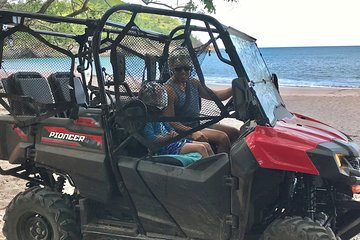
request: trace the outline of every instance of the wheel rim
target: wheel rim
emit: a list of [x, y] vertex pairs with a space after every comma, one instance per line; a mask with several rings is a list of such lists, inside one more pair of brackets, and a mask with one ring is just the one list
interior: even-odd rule
[[30, 214], [23, 215], [20, 220], [18, 227], [19, 227], [18, 232], [21, 237], [21, 239], [26, 240], [51, 240], [52, 230], [51, 225], [46, 218], [41, 215], [37, 213], [28, 213]]

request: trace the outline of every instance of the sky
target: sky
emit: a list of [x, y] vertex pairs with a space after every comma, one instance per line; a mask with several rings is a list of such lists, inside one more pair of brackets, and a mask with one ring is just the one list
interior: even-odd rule
[[[224, 0], [214, 0], [216, 8], [216, 14], [211, 14], [222, 23], [233, 27], [257, 39], [257, 43], [259, 47], [281, 47], [304, 46], [337, 46], [360, 45], [360, 0], [240, 0], [236, 3], [229, 3]], [[141, 0], [129, 0], [126, 2], [137, 3], [141, 4]], [[172, 1], [163, 1], [169, 3]]]

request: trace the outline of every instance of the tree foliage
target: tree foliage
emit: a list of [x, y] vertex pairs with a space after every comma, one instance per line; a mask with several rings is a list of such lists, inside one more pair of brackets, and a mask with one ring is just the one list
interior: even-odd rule
[[[16, 2], [4, 1], [4, 7], [12, 10], [16, 10], [49, 14], [52, 15], [82, 18], [91, 18], [98, 19], [102, 17], [105, 11], [106, 11], [112, 6], [123, 3], [125, 3], [119, 0], [35, 0], [17, 1]], [[169, 17], [146, 14], [138, 14], [135, 20], [135, 24], [140, 28], [149, 29], [153, 31], [167, 34], [174, 28], [182, 24], [180, 20]], [[25, 24], [34, 29], [73, 34], [80, 35], [85, 33], [86, 28], [82, 25], [58, 22], [60, 23], [54, 23], [38, 20], [26, 20]], [[60, 37], [48, 36], [42, 36], [55, 45], [68, 49], [73, 47], [74, 41], [70, 39]], [[122, 11], [111, 15], [110, 20], [120, 23], [126, 24], [130, 19], [131, 15], [126, 12]], [[27, 39], [16, 39], [18, 44]], [[36, 48], [33, 45], [32, 48]]]
[[[125, 3], [124, 1], [120, 0], [0, 0], [0, 7], [15, 10], [42, 13], [61, 16], [85, 18], [101, 18], [106, 10], [115, 5]], [[204, 9], [209, 12], [215, 12], [214, 0], [141, 0], [147, 5], [156, 5], [174, 10], [193, 11], [197, 11], [199, 8]], [[136, 19], [135, 22], [140, 28], [149, 29], [153, 31], [167, 34], [175, 27], [182, 24], [180, 20], [169, 17], [146, 14], [139, 14]], [[40, 30], [45, 30], [68, 33], [78, 34], [83, 34], [85, 30], [84, 27], [75, 24], [63, 23], [54, 23], [44, 22], [39, 20], [33, 21], [29, 20], [26, 24]], [[123, 12], [111, 15], [111, 20], [121, 23], [127, 23], [130, 17], [130, 15]], [[48, 37], [57, 45], [68, 46], [69, 44], [67, 39]], [[229, 2], [235, 2], [239, 0], [222, 0]]]
[[[0, 0], [0, 8], [5, 8], [15, 9], [33, 12], [44, 13], [48, 13], [49, 9], [56, 8], [56, 5], [63, 3], [67, 3], [68, 6], [64, 9], [67, 14], [60, 14], [64, 16], [74, 17], [78, 15], [83, 15], [83, 13], [92, 15], [92, 17], [96, 17], [97, 14], [102, 13], [108, 8], [117, 4], [126, 3], [121, 0]], [[204, 10], [210, 13], [215, 13], [216, 9], [214, 2], [216, 0], [142, 0], [143, 3], [147, 5], [156, 5], [164, 7], [175, 10], [192, 11], [202, 11]], [[228, 2], [237, 2], [240, 0], [222, 0]]]
[[[23, 2], [4, 2], [4, 7], [9, 9], [41, 13], [62, 16], [84, 18], [94, 18], [96, 19], [101, 18], [105, 11], [109, 9], [113, 5], [125, 3], [120, 0], [45, 0], [27, 0]], [[167, 33], [176, 26], [182, 24], [177, 20], [163, 16], [157, 16], [145, 14], [139, 14], [136, 19], [136, 23], [139, 27], [151, 29], [158, 32]], [[27, 24], [41, 30], [49, 30], [53, 31], [78, 34], [82, 34], [85, 30], [80, 26], [75, 25], [77, 24], [59, 23], [53, 24], [40, 21], [29, 21]], [[114, 14], [111, 16], [111, 20], [121, 23], [127, 23], [130, 17], [130, 15], [123, 12]], [[6, 0], [0, 0], [1, 2]]]
[[[174, 10], [180, 10], [193, 12], [198, 11], [203, 12], [203, 10], [210, 13], [214, 13], [216, 12], [216, 8], [214, 4], [214, 0], [187, 0], [183, 1], [179, 0], [142, 0], [143, 3], [147, 5], [156, 5], [168, 8]], [[224, 0], [222, 1], [231, 2], [238, 2], [238, 0]]]

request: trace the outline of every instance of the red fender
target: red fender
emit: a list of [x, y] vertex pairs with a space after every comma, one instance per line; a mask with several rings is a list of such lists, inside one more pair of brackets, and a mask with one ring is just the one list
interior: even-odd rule
[[348, 140], [346, 136], [337, 130], [328, 125], [322, 123], [318, 121], [295, 113], [293, 118], [278, 121], [274, 127], [261, 126], [257, 126], [255, 130], [246, 137], [246, 141], [252, 153], [262, 168], [275, 169], [290, 171], [301, 172], [315, 175], [319, 175], [319, 173], [312, 161], [307, 154], [308, 151], [316, 148], [319, 144], [330, 141], [334, 139], [341, 141], [347, 142]]

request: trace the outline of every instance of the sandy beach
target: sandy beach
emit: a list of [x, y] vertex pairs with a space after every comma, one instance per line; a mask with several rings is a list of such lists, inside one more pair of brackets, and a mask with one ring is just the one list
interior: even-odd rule
[[[360, 89], [342, 88], [309, 88], [311, 87], [291, 88], [287, 88], [281, 88], [280, 92], [287, 107], [291, 112], [300, 113], [324, 122], [348, 134], [360, 145]], [[2, 229], [4, 211], [7, 205], [16, 194], [24, 189], [25, 182], [11, 177], [4, 176], [0, 176], [0, 229]], [[230, 120], [224, 120], [225, 123], [237, 125], [242, 125], [238, 121]], [[8, 168], [9, 164], [5, 161], [0, 161], [0, 166], [3, 168]], [[2, 233], [0, 233], [0, 240], [4, 239]], [[360, 240], [360, 235], [354, 239]], [[5, 111], [0, 109], [0, 114]]]
[[357, 144], [360, 144], [360, 89], [342, 88], [307, 88], [284, 88], [280, 90], [281, 94], [288, 109], [292, 112], [299, 113], [316, 119], [326, 123], [351, 136]]

